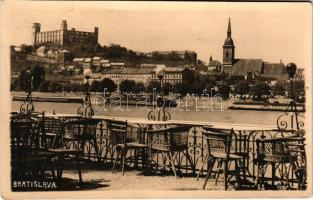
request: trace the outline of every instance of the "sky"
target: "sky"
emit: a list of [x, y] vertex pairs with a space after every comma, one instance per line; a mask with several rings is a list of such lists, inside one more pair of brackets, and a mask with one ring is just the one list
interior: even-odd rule
[[312, 40], [312, 6], [308, 3], [246, 3], [170, 2], [139, 2], [135, 3], [123, 2], [58, 2], [14, 2], [4, 6], [4, 20], [7, 24], [6, 29], [11, 45], [19, 45], [23, 43], [31, 44], [32, 23], [37, 22], [41, 23], [41, 31], [58, 30], [63, 19], [67, 20], [68, 28], [75, 28], [82, 31], [93, 31], [95, 26], [99, 27], [99, 41], [101, 45], [119, 44], [133, 50], [145, 52], [156, 50], [192, 50], [198, 52], [198, 58], [207, 62], [210, 56], [218, 60], [222, 61], [222, 48], [226, 35], [228, 21], [230, 17], [232, 28], [232, 36], [235, 46], [235, 58], [261, 58], [265, 61], [279, 63], [281, 59], [284, 63], [294, 62], [301, 68], [310, 67]]

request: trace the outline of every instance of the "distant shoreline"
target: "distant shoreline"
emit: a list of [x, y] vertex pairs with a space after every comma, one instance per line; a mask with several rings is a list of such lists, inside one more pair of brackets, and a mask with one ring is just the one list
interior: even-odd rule
[[[40, 102], [63, 103], [76, 103], [81, 104], [83, 101], [84, 93], [67, 93], [69, 92], [63, 93], [59, 92], [55, 93], [50, 93], [34, 92], [32, 98], [33, 102]], [[226, 102], [224, 108], [231, 110], [264, 111], [271, 111], [282, 112], [287, 111], [288, 105], [268, 105], [266, 106], [262, 104], [258, 103], [244, 103], [234, 102], [235, 98]], [[12, 100], [15, 101], [25, 101], [26, 97], [26, 92], [17, 92], [13, 91], [15, 92], [11, 92]], [[135, 106], [140, 106], [140, 104], [136, 104], [139, 102], [132, 100], [128, 100], [126, 103], [126, 100], [122, 100], [120, 105], [126, 106], [124, 105]], [[299, 112], [305, 112], [305, 107], [300, 105], [297, 108]], [[152, 107], [153, 103], [151, 102], [141, 106], [145, 106]], [[194, 107], [192, 99], [189, 105], [189, 102], [187, 107]], [[183, 104], [185, 105], [185, 101]], [[94, 95], [96, 94], [91, 94]]]

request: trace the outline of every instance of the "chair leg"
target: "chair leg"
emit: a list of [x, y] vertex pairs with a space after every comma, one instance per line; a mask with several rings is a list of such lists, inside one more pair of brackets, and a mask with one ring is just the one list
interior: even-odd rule
[[208, 161], [207, 158], [208, 160], [208, 155], [206, 155], [201, 165], [199, 172], [197, 176], [197, 181], [199, 178], [199, 177], [203, 170], [205, 163], [209, 162]]
[[[161, 153], [162, 167], [163, 168], [161, 169], [164, 173], [166, 170], [166, 163], [168, 159], [168, 158], [167, 154], [165, 157], [162, 151]], [[158, 171], [158, 161], [157, 164], [156, 171]]]
[[216, 158], [208, 158], [207, 162], [208, 160], [208, 170], [205, 181], [203, 185], [202, 189], [205, 189], [207, 182], [212, 171], [216, 160]]
[[127, 149], [123, 148], [122, 153], [122, 175], [124, 175], [125, 165], [126, 156], [127, 152]]
[[147, 154], [145, 149], [141, 149], [140, 151], [142, 160], [142, 168], [145, 169], [146, 168], [147, 160]]
[[[105, 162], [107, 160], [108, 156], [108, 154], [110, 150], [111, 145], [110, 145], [106, 143], [105, 147], [106, 145], [105, 149], [105, 153], [103, 158], [103, 162]], [[111, 158], [112, 160], [112, 157]]]
[[101, 160], [101, 155], [99, 155], [99, 149], [97, 143], [97, 139], [95, 136], [93, 140], [96, 156], [97, 156], [97, 160], [100, 164]]
[[63, 168], [65, 159], [64, 161], [64, 155], [62, 152], [60, 155], [59, 153], [58, 160], [58, 164], [57, 175], [57, 179], [60, 180], [61, 180], [62, 176]]
[[227, 190], [228, 186], [228, 160], [225, 160], [224, 163], [224, 178], [225, 190]]
[[172, 152], [168, 152], [169, 161], [173, 171], [175, 178], [177, 178], [176, 170], [174, 161], [173, 157]]
[[220, 159], [218, 161], [217, 167], [218, 171], [217, 172], [217, 176], [215, 173], [216, 177], [215, 184], [216, 186], [220, 175], [220, 170], [223, 166], [223, 161], [224, 160]]
[[275, 170], [276, 172], [275, 167], [275, 163], [271, 163], [272, 171], [272, 187], [274, 187], [275, 179]]
[[113, 173], [114, 173], [116, 165], [118, 161], [119, 157], [119, 153], [120, 153], [118, 149], [116, 148], [114, 148], [113, 152], [113, 156], [115, 151], [117, 155], [116, 154], [116, 158], [113, 165], [112, 172]]
[[50, 169], [52, 174], [53, 180], [56, 180], [56, 176], [54, 170], [52, 159], [51, 157], [49, 160]]
[[79, 184], [82, 184], [83, 183], [82, 178], [81, 168], [80, 161], [80, 156], [78, 152], [76, 155], [77, 167], [79, 178]]
[[189, 154], [187, 149], [186, 153], [184, 152], [183, 152], [185, 155], [188, 161], [191, 166], [194, 173], [195, 173], [195, 165], [194, 165], [190, 155]]

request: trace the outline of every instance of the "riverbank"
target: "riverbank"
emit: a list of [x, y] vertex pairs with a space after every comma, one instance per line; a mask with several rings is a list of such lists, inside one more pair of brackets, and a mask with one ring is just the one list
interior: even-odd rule
[[[270, 111], [283, 112], [289, 109], [289, 110], [291, 109], [289, 104], [283, 104], [279, 105], [273, 104], [269, 104], [251, 103], [241, 103], [235, 102], [234, 104], [229, 107], [228, 108], [228, 109], [235, 110], [245, 110], [264, 111]], [[305, 112], [305, 108], [304, 104], [300, 104], [296, 106], [297, 111], [300, 112]]]

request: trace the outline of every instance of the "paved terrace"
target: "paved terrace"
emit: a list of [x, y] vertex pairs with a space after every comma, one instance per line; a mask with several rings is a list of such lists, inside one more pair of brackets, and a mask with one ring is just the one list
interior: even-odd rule
[[[120, 171], [113, 173], [111, 171], [111, 166], [96, 165], [95, 163], [85, 162], [82, 167], [83, 184], [79, 187], [78, 178], [78, 174], [74, 167], [69, 162], [63, 173], [62, 182], [60, 185], [61, 190], [93, 190], [97, 191], [118, 190], [178, 190], [202, 190], [202, 186], [205, 178], [201, 176], [198, 181], [194, 175], [188, 175], [184, 174], [182, 177], [175, 178], [173, 174], [169, 172], [155, 173], [148, 174], [139, 169], [126, 168], [124, 177]], [[224, 184], [222, 175], [215, 186], [215, 178], [209, 179], [205, 190], [224, 190]], [[230, 186], [228, 190], [234, 190], [234, 186]], [[241, 188], [244, 189], [252, 189], [251, 187]]]

